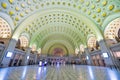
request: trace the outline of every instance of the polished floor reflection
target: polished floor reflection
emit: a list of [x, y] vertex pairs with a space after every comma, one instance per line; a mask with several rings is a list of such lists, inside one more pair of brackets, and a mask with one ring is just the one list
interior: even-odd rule
[[0, 68], [0, 80], [120, 80], [120, 72], [114, 69], [107, 68], [101, 67], [84, 66], [80, 65], [59, 65], [55, 66], [48, 66], [44, 67], [34, 66], [28, 66], [14, 67], [4, 68]]

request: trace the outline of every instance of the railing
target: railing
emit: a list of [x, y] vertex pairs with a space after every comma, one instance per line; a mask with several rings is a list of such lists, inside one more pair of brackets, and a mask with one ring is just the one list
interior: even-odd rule
[[114, 68], [115, 66], [115, 68], [120, 70], [120, 43], [116, 44], [115, 44], [110, 47], [111, 53], [112, 51], [112, 56], [115, 64]]
[[25, 51], [15, 48], [14, 52], [18, 54], [20, 54], [24, 55], [25, 53]]

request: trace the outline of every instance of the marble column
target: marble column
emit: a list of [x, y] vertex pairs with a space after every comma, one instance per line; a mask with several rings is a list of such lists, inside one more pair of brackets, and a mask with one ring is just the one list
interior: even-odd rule
[[28, 47], [26, 50], [26, 53], [23, 60], [23, 65], [28, 65], [28, 63], [30, 56], [31, 48]]
[[[2, 68], [3, 67], [8, 67], [11, 59], [12, 59], [12, 58], [14, 54], [14, 52], [13, 54], [17, 41], [15, 39], [11, 39], [9, 42], [8, 46], [6, 47], [2, 54], [2, 58], [0, 60]], [[6, 56], [9, 51], [9, 55], [10, 54], [8, 57]], [[10, 56], [11, 54], [11, 58]]]
[[14, 66], [15, 59], [16, 53], [14, 53], [12, 61], [11, 66]]
[[38, 55], [36, 53], [35, 60], [35, 64], [38, 64]]
[[71, 59], [75, 56], [73, 54], [69, 54], [68, 61], [70, 63], [71, 63], [73, 59]]
[[0, 61], [2, 58], [2, 54], [5, 48], [5, 45], [0, 43]]
[[106, 66], [109, 66], [114, 65], [113, 62], [112, 58], [112, 54], [109, 48], [108, 46], [107, 48], [107, 43], [106, 45], [105, 40], [101, 40], [100, 42], [99, 40], [99, 45], [102, 53], [100, 54], [107, 53], [108, 55], [108, 59], [106, 56], [106, 58], [103, 56], [102, 56], [104, 59]]
[[89, 50], [88, 48], [83, 49], [85, 50], [86, 57], [87, 63], [88, 65], [92, 65], [92, 61]]
[[79, 55], [78, 53], [79, 57], [80, 63], [81, 61], [81, 56], [82, 52], [79, 51]]
[[37, 64], [37, 63], [38, 58], [37, 60], [38, 55], [37, 57], [38, 52], [36, 50], [35, 52], [35, 64]]

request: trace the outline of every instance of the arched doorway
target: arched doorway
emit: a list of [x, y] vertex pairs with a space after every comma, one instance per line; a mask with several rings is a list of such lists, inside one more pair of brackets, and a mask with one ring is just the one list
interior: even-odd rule
[[53, 53], [54, 56], [63, 56], [64, 52], [62, 48], [54, 48]]

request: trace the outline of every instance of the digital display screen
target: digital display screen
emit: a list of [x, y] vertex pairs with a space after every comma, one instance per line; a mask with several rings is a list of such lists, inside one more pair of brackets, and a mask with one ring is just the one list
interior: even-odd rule
[[87, 61], [89, 58], [87, 55], [86, 57]]
[[29, 56], [27, 56], [27, 59], [29, 59]]
[[6, 56], [7, 57], [12, 57], [13, 52], [12, 54], [12, 52], [8, 52]]
[[108, 58], [108, 54], [107, 53], [103, 53], [103, 57], [106, 58]]

